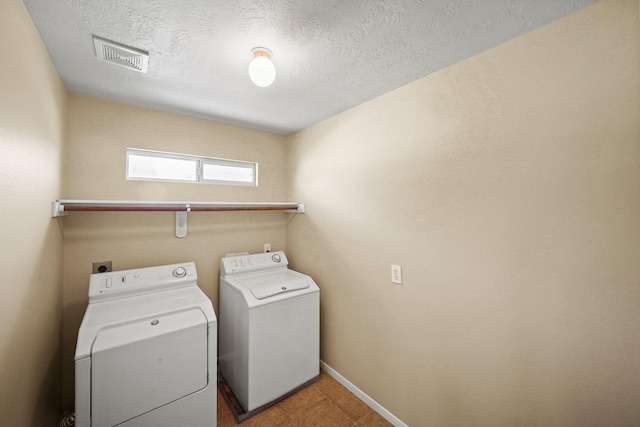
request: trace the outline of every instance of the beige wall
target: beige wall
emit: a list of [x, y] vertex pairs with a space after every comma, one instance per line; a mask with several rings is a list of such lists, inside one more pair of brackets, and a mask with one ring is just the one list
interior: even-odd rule
[[[306, 202], [308, 214], [293, 217], [287, 228], [287, 250], [293, 266], [314, 276], [322, 290], [322, 359], [410, 426], [502, 426], [525, 425], [582, 426], [640, 424], [640, 203], [640, 35], [637, 0], [604, 0], [581, 11], [291, 136], [288, 156], [290, 199]], [[390, 284], [390, 264], [402, 264], [404, 285]]]
[[[283, 137], [123, 105], [70, 94], [69, 101], [68, 157], [65, 198], [78, 199], [220, 201], [285, 201], [285, 141]], [[200, 286], [212, 300], [217, 311], [219, 262], [224, 253], [244, 251], [261, 252], [265, 243], [271, 243], [273, 250], [285, 249], [285, 231], [287, 214], [280, 212], [229, 212], [190, 213], [188, 217], [188, 237], [181, 239], [175, 238], [175, 214], [171, 213], [72, 213], [62, 220], [65, 240], [63, 345], [64, 405], [69, 408], [73, 406], [73, 359], [78, 329], [87, 304], [88, 279], [94, 261], [112, 260], [114, 270], [191, 261], [196, 263]], [[137, 182], [125, 180], [125, 147], [152, 149], [259, 162], [259, 187], [253, 187], [198, 184]]]
[[0, 425], [13, 427], [55, 425], [61, 412], [60, 359], [62, 271], [62, 237], [57, 221], [51, 219], [51, 202], [60, 196], [64, 126], [66, 118], [66, 92], [21, 1], [9, 0], [2, 2], [0, 17], [0, 167], [0, 188], [2, 236], [0, 240], [0, 294]]
[[[73, 355], [77, 330], [84, 311], [91, 262], [111, 259], [117, 269], [195, 260], [202, 287], [217, 307], [218, 261], [226, 251], [260, 251], [264, 242], [288, 251], [293, 267], [314, 275], [322, 289], [322, 359], [410, 425], [631, 425], [639, 423], [640, 371], [638, 329], [640, 325], [640, 124], [640, 36], [637, 1], [607, 0], [290, 137], [287, 166], [291, 174], [283, 175], [286, 144], [281, 137], [75, 96], [68, 97], [20, 0], [7, 0], [0, 15], [0, 51], [5, 59], [0, 67], [0, 194], [4, 231], [0, 244], [3, 275], [0, 303], [0, 426], [54, 425], [60, 412], [60, 355], [63, 359], [64, 408], [73, 407]], [[124, 180], [124, 148], [130, 146], [260, 162], [259, 188], [129, 182]], [[300, 200], [308, 204], [309, 214], [289, 217], [279, 213], [195, 213], [189, 215], [189, 237], [175, 239], [173, 213], [74, 213], [58, 221], [50, 218], [50, 201], [59, 198], [232, 201]], [[402, 264], [405, 285], [389, 284], [389, 265]], [[62, 177], [63, 140], [68, 142], [66, 175]], [[60, 349], [61, 311], [64, 307], [63, 338]]]

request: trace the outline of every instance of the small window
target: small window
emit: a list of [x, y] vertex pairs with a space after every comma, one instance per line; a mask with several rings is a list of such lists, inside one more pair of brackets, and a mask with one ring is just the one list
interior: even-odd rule
[[202, 182], [226, 182], [230, 181], [240, 183], [253, 184], [255, 180], [255, 164], [234, 164], [221, 161], [218, 163], [203, 161], [202, 166]]
[[257, 186], [257, 163], [204, 157], [146, 150], [127, 148], [127, 167], [126, 180], [183, 182], [206, 183]]

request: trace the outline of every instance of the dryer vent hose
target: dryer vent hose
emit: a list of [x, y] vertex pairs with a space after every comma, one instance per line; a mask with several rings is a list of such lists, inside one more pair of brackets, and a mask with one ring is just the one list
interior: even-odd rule
[[74, 427], [75, 425], [75, 412], [70, 410], [63, 413], [58, 424], [58, 427]]

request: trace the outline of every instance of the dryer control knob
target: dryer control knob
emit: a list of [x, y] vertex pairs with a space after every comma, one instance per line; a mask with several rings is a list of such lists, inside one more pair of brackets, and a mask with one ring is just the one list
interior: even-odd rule
[[272, 256], [272, 260], [277, 263], [281, 262], [281, 256], [279, 254], [275, 254]]
[[183, 267], [179, 267], [173, 270], [173, 276], [177, 278], [181, 278], [186, 276], [187, 272], [187, 270]]

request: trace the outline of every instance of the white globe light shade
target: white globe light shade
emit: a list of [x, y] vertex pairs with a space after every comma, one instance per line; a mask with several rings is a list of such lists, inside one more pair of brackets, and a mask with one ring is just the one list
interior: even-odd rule
[[272, 84], [276, 76], [276, 70], [274, 65], [269, 58], [260, 52], [251, 61], [249, 65], [249, 75], [253, 83], [260, 87], [266, 87]]

